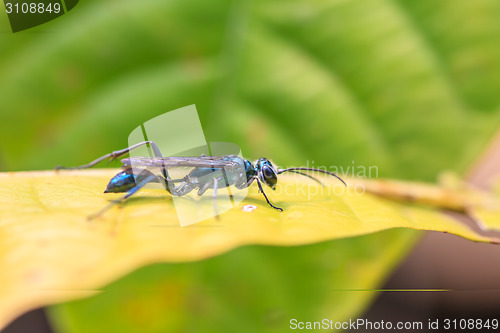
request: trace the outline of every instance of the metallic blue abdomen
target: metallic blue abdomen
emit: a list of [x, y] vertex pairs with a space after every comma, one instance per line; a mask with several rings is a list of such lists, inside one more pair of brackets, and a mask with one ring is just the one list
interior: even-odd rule
[[108, 184], [104, 193], [115, 193], [126, 192], [136, 186], [136, 181], [134, 175], [128, 169], [119, 173], [112, 178]]

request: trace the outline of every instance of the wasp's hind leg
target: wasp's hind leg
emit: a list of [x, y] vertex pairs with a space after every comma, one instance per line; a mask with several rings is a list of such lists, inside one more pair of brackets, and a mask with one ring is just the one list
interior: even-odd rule
[[144, 141], [123, 149], [115, 151], [111, 153], [104, 155], [89, 163], [80, 166], [72, 167], [68, 167], [56, 166], [55, 168], [56, 170], [63, 169], [82, 169], [89, 168], [94, 166], [102, 161], [109, 159], [110, 162], [122, 156], [127, 154], [131, 151], [137, 148], [141, 147], [145, 145], [151, 145], [151, 146], [156, 157], [162, 157], [161, 151], [155, 142], [151, 141]]
[[136, 193], [148, 183], [155, 181], [155, 180], [158, 181], [157, 177], [153, 173], [142, 180], [133, 187], [127, 191], [127, 194], [120, 198], [112, 201], [105, 207], [96, 213], [89, 216], [88, 215], [88, 220], [91, 220], [100, 216], [113, 207], [122, 203], [128, 199], [130, 197]]

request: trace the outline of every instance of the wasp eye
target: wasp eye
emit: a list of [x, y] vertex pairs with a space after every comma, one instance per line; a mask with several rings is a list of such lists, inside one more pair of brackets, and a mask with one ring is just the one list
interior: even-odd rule
[[263, 168], [264, 177], [267, 178], [271, 178], [275, 176], [275, 173], [270, 169], [272, 168], [266, 167]]
[[267, 185], [273, 189], [275, 189], [277, 182], [277, 175], [275, 171], [270, 167], [269, 166], [265, 166], [262, 168], [262, 172], [264, 177], [264, 181], [266, 184]]
[[265, 184], [273, 189], [275, 189], [277, 182], [277, 174], [276, 170], [272, 164], [269, 160], [265, 158], [262, 158], [257, 161], [256, 162], [256, 169], [258, 176], [259, 180], [263, 182]]

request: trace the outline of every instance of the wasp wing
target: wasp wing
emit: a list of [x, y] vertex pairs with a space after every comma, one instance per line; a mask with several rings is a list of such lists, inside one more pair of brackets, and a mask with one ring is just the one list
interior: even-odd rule
[[229, 155], [225, 156], [207, 156], [185, 157], [130, 157], [121, 160], [125, 167], [130, 166], [139, 167], [137, 166], [152, 167], [196, 167], [219, 168], [228, 168], [242, 166], [242, 161], [240, 157]]

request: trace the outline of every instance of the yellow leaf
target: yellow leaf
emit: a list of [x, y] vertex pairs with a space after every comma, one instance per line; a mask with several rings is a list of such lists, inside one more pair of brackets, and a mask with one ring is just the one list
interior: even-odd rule
[[[368, 183], [351, 179], [349, 188], [345, 188], [333, 179], [321, 178], [328, 186], [322, 187], [301, 176], [280, 176], [277, 191], [267, 191], [271, 201], [285, 210], [281, 213], [269, 207], [255, 185], [250, 188], [249, 195], [242, 203], [221, 215], [219, 220], [212, 219], [183, 228], [179, 226], [171, 196], [160, 190], [145, 189], [127, 201], [123, 206], [113, 208], [100, 217], [88, 222], [87, 217], [107, 205], [111, 199], [119, 198], [123, 194], [104, 194], [103, 190], [109, 180], [117, 171], [108, 169], [101, 170], [0, 173], [0, 289], [0, 327], [25, 311], [36, 307], [86, 296], [98, 292], [97, 288], [141, 266], [156, 262], [174, 262], [198, 260], [223, 253], [237, 247], [250, 244], [297, 245], [355, 236], [399, 227], [449, 232], [477, 242], [499, 242], [494, 238], [481, 236], [457, 221], [435, 210], [399, 202], [360, 191], [365, 188], [369, 189]], [[243, 209], [248, 204], [255, 206], [254, 210]], [[372, 181], [372, 185], [385, 183]]]
[[[468, 212], [477, 222], [480, 227], [484, 230], [500, 230], [500, 206], [496, 201], [490, 200], [482, 205], [477, 205], [469, 207]], [[500, 196], [500, 178], [497, 178], [492, 181], [492, 188], [493, 192]]]
[[498, 192], [491, 193], [469, 187], [462, 181], [454, 180], [454, 186], [451, 188], [444, 188], [428, 184], [396, 181], [379, 180], [375, 181], [371, 180], [358, 180], [354, 182], [362, 185], [367, 191], [373, 193], [402, 201], [408, 201], [421, 204], [458, 211], [466, 214], [476, 221], [479, 227], [484, 230], [500, 230], [500, 200]]
[[500, 209], [496, 208], [497, 209], [474, 208], [469, 209], [469, 213], [477, 222], [480, 227], [484, 230], [500, 230]]

